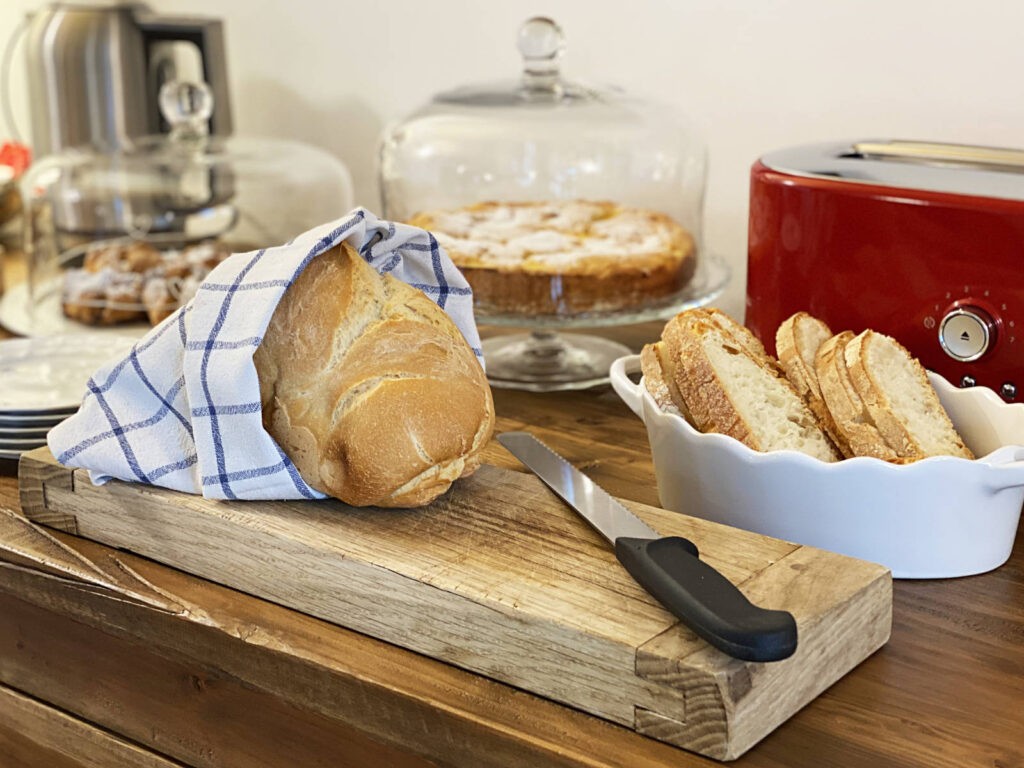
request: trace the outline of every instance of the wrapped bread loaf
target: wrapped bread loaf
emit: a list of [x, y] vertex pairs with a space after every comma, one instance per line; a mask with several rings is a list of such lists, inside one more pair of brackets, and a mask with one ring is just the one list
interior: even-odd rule
[[445, 312], [417, 289], [372, 269], [348, 244], [344, 243], [314, 259], [285, 293], [254, 356], [260, 387], [264, 426], [291, 459], [304, 480], [315, 489], [356, 506], [410, 507], [426, 504], [447, 490], [453, 481], [474, 471], [481, 464], [480, 452], [491, 436], [494, 422], [493, 400], [483, 369], [461, 333]]

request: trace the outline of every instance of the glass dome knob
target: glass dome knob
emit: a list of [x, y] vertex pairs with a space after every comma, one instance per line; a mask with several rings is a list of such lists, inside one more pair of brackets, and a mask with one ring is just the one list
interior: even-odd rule
[[529, 19], [520, 26], [517, 45], [524, 64], [523, 78], [524, 84], [528, 89], [553, 91], [557, 89], [560, 71], [560, 59], [564, 49], [564, 35], [559, 25], [550, 18], [537, 16]]
[[170, 126], [172, 136], [186, 135], [193, 136], [204, 136], [208, 134], [208, 122], [213, 112], [214, 98], [211, 88], [205, 82], [183, 81], [174, 80], [166, 83], [161, 87], [159, 94], [159, 104], [162, 115]]

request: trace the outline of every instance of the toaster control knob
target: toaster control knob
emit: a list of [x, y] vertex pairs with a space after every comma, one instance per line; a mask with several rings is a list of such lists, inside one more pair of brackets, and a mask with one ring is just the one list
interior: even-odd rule
[[962, 362], [970, 362], [982, 357], [994, 341], [995, 326], [991, 318], [982, 309], [961, 306], [948, 312], [942, 320], [939, 329], [939, 341], [944, 351], [951, 357]]

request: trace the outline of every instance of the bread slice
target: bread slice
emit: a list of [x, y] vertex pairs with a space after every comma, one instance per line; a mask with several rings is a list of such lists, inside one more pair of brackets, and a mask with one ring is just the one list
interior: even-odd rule
[[776, 334], [776, 346], [779, 362], [787, 378], [804, 400], [825, 431], [837, 446], [842, 446], [844, 441], [822, 396], [815, 365], [817, 353], [823, 343], [834, 335], [825, 322], [805, 312], [798, 312], [786, 319], [778, 328]]
[[641, 370], [643, 374], [643, 383], [661, 409], [667, 412], [682, 415], [681, 409], [675, 404], [664, 373], [662, 364], [659, 358], [658, 349], [663, 345], [659, 342], [654, 344], [646, 344], [641, 351]]
[[839, 456], [807, 407], [774, 361], [765, 354], [760, 343], [749, 331], [720, 312], [699, 309], [682, 312], [667, 323], [662, 335], [663, 372], [671, 390], [673, 384], [688, 411], [694, 426], [702, 432], [715, 432], [731, 436], [757, 451], [796, 450], [826, 461], [836, 461]]
[[787, 377], [797, 390], [809, 400], [821, 400], [821, 393], [814, 367], [817, 351], [824, 342], [834, 335], [827, 324], [805, 312], [798, 312], [787, 319], [780, 325], [776, 333], [776, 349], [779, 361]]
[[693, 416], [685, 400], [676, 383], [675, 371], [677, 366], [664, 342], [660, 342], [654, 346], [656, 358], [661, 367], [663, 380], [670, 394], [671, 400], [682, 417], [692, 426], [696, 427]]
[[975, 458], [955, 430], [921, 364], [892, 337], [867, 329], [845, 345], [844, 356], [852, 384], [883, 439], [899, 458], [913, 461], [931, 456], [948, 455], [970, 459]]
[[822, 397], [832, 418], [836, 434], [836, 442], [845, 457], [869, 456], [886, 460], [897, 459], [897, 454], [889, 446], [878, 430], [859, 394], [853, 385], [845, 361], [844, 350], [855, 335], [849, 331], [843, 331], [822, 343], [816, 355], [815, 368]]
[[716, 325], [747, 353], [768, 367], [776, 368], [779, 364], [775, 359], [768, 355], [761, 341], [743, 325], [738, 323], [727, 314], [716, 308], [702, 308], [693, 312], [703, 314], [708, 320]]

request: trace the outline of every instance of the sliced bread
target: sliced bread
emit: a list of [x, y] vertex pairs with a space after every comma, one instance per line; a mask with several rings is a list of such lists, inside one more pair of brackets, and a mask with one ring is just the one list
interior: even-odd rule
[[830, 438], [845, 456], [849, 454], [843, 448], [844, 441], [822, 396], [815, 365], [817, 353], [823, 343], [834, 335], [825, 322], [805, 312], [798, 312], [786, 319], [778, 328], [776, 334], [776, 346], [779, 362], [787, 378], [804, 400]]
[[844, 457], [869, 456], [886, 460], [897, 459], [897, 454], [889, 446], [880, 433], [851, 381], [845, 362], [844, 350], [855, 335], [849, 331], [844, 331], [826, 340], [820, 347], [816, 355], [815, 368], [822, 397], [831, 416], [836, 433], [836, 441]]
[[667, 323], [662, 335], [663, 373], [685, 405], [694, 426], [702, 432], [715, 432], [728, 435], [759, 451], [797, 450], [825, 461], [836, 461], [839, 456], [813, 415], [783, 374], [777, 363], [766, 355], [760, 342], [746, 329], [721, 312], [697, 309], [681, 313]]
[[703, 308], [693, 311], [698, 316], [702, 316], [714, 324], [726, 334], [730, 336], [736, 344], [753, 357], [769, 367], [778, 367], [778, 361], [768, 355], [761, 341], [743, 325], [737, 322], [724, 312], [716, 308]]
[[818, 350], [824, 342], [834, 335], [827, 324], [805, 312], [798, 312], [787, 319], [780, 325], [776, 333], [776, 349], [779, 361], [787, 377], [797, 390], [809, 401], [822, 399], [814, 366]]
[[652, 396], [659, 407], [664, 411], [678, 415], [684, 415], [674, 400], [665, 376], [659, 355], [658, 348], [663, 345], [659, 342], [654, 344], [647, 344], [642, 348], [640, 358], [644, 386]]
[[947, 455], [973, 459], [973, 455], [956, 432], [921, 364], [892, 337], [867, 329], [848, 342], [844, 350], [845, 363], [853, 386], [882, 437], [900, 459], [915, 461], [930, 456]]

